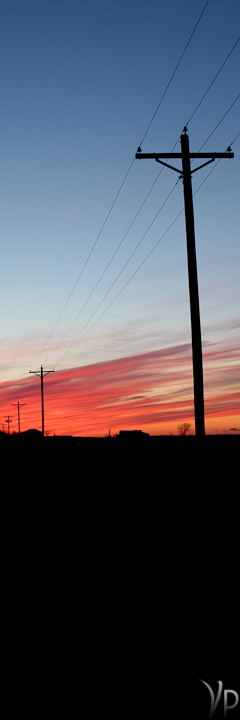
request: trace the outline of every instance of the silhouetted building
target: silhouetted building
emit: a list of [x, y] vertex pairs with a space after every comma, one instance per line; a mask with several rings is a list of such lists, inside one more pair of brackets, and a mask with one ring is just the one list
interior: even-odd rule
[[121, 440], [134, 441], [140, 441], [149, 438], [149, 434], [144, 432], [140, 430], [120, 430], [119, 432], [119, 436], [118, 436]]

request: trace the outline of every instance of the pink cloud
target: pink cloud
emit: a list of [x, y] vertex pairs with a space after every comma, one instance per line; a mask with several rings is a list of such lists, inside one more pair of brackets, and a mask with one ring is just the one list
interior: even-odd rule
[[[164, 424], [173, 423], [176, 427], [179, 421], [187, 419], [194, 422], [191, 344], [183, 344], [150, 352], [65, 370], [60, 370], [46, 377], [44, 381], [45, 409], [46, 423], [57, 434], [73, 434], [78, 435], [105, 434], [110, 426], [116, 433], [121, 429], [135, 427], [148, 430], [148, 426], [156, 428], [156, 434], [164, 431]], [[239, 349], [236, 343], [228, 344], [204, 345], [204, 356], [205, 408], [206, 418], [239, 415], [240, 399], [237, 382]], [[0, 385], [3, 415], [11, 413], [11, 402], [27, 402], [22, 415], [22, 429], [29, 427], [41, 427], [40, 379], [30, 374], [22, 381], [5, 382]]]

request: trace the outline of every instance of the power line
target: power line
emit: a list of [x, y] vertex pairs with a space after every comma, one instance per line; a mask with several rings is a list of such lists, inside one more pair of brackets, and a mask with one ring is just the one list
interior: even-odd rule
[[194, 111], [188, 120], [184, 125], [188, 126], [191, 120], [197, 111], [206, 96], [225, 65], [239, 41], [240, 39], [240, 35], [237, 40], [233, 46], [231, 50], [225, 59], [220, 68], [218, 71], [202, 97], [200, 101], [196, 107]]
[[[176, 182], [159, 210], [145, 232], [126, 262], [106, 293], [89, 319], [82, 329], [80, 333], [81, 334], [87, 326], [102, 304], [112, 289], [135, 253], [142, 241], [153, 224], [176, 186]], [[75, 323], [100, 281], [100, 279], [83, 306], [77, 315], [75, 319], [61, 340], [48, 357], [47, 360], [48, 360], [61, 344]], [[199, 152], [209, 139], [226, 116], [235, 103], [239, 96], [238, 96], [225, 113], [221, 119], [217, 124], [214, 129], [209, 136], [198, 152]], [[65, 357], [68, 355], [76, 340], [76, 338], [70, 345], [68, 349], [61, 357], [57, 364]], [[140, 211], [151, 191], [159, 176], [158, 176], [155, 181], [141, 206]], [[134, 221], [134, 219], [129, 227], [131, 227]], [[101, 277], [105, 274], [106, 268]], [[139, 213], [134, 217], [136, 218]], [[120, 246], [122, 242], [118, 245]], [[80, 336], [78, 334], [77, 338]], [[115, 253], [116, 254], [118, 247]], [[111, 261], [107, 266], [108, 267]]]
[[[183, 212], [183, 208], [177, 215], [167, 229], [162, 235], [135, 270], [130, 277], [94, 323], [87, 331], [82, 338], [78, 339], [85, 328], [106, 297], [108, 293], [106, 294], [94, 313], [79, 334], [71, 344], [67, 351], [62, 355], [55, 365], [55, 367], [65, 358], [70, 354], [71, 350], [76, 348], [81, 341], [85, 339], [85, 338], [97, 324], [104, 315], [121, 294], [142, 267], [158, 246], [162, 240], [170, 230]], [[194, 193], [193, 196], [197, 193], [212, 173], [216, 168], [220, 161], [220, 158], [214, 165]], [[231, 147], [233, 145], [240, 135], [240, 131], [230, 143]], [[159, 177], [159, 173], [150, 190], [145, 199], [147, 198]], [[211, 136], [218, 126], [219, 122], [211, 133]], [[175, 183], [168, 197], [169, 197], [177, 183]], [[154, 221], [153, 220], [148, 229], [151, 227]], [[163, 204], [164, 205], [168, 198], [167, 197]], [[157, 217], [160, 211], [160, 209], [155, 217]], [[146, 234], [148, 230], [147, 230], [140, 242]], [[118, 278], [116, 280], [111, 287], [112, 288]], [[176, 143], [173, 149], [174, 149], [177, 143]], [[56, 347], [53, 352], [57, 349]], [[141, 204], [143, 205], [145, 201]], [[139, 246], [139, 242], [137, 248]]]
[[[199, 102], [188, 120], [185, 124], [185, 126], [188, 126], [197, 111], [217, 78], [237, 45], [240, 39], [240, 35], [237, 40], [234, 44], [231, 50], [228, 54], [217, 73], [216, 74]], [[180, 136], [179, 136], [171, 152], [173, 152], [178, 142], [180, 142]], [[224, 116], [223, 117], [218, 124], [220, 124], [224, 118], [227, 113], [228, 113], [232, 106], [231, 106]], [[218, 125], [217, 125], [212, 132], [213, 135], [213, 133]], [[233, 104], [235, 103], [238, 98], [239, 97], [237, 97]]]
[[[144, 239], [157, 218], [175, 188], [178, 183], [178, 180], [172, 188], [167, 197], [164, 201], [145, 232], [144, 233], [132, 252], [115, 279], [108, 290], [87, 322], [82, 329], [80, 333], [81, 334], [85, 328], [89, 323], [100, 307], [116, 283], [119, 278], [122, 274], [135, 253]], [[64, 354], [56, 364], [55, 362], [55, 366], [59, 364], [60, 360], [65, 356], [65, 352]], [[75, 339], [71, 344], [69, 350], [68, 348], [67, 354], [72, 346], [75, 342]], [[74, 322], [77, 320], [78, 316], [77, 315]], [[59, 344], [62, 342], [61, 340]]]
[[[51, 356], [57, 349], [64, 340], [70, 331], [77, 320], [98, 286], [112, 262], [125, 239], [142, 209], [149, 196], [158, 180], [162, 172], [163, 167], [158, 174], [151, 187], [144, 199], [139, 209], [135, 215], [123, 237], [114, 252], [112, 256], [94, 287], [80, 310], [75, 318], [62, 338], [54, 349], [47, 358], [46, 361], [47, 362]], [[145, 236], [167, 200], [169, 196], [169, 194], [154, 219], [142, 238], [142, 240]]]
[[35, 362], [35, 365], [39, 358], [44, 351], [58, 324], [69, 302], [80, 279], [90, 258], [97, 243], [100, 237], [110, 215], [120, 193], [136, 157], [134, 156], [117, 193], [102, 226], [94, 243], [82, 268], [82, 269], [64, 306], [53, 329], [50, 334], [41, 352]]
[[[80, 344], [96, 325], [122, 293], [143, 266], [148, 259], [156, 249], [160, 243], [170, 230], [184, 211], [183, 207], [180, 212], [176, 216], [165, 232], [161, 236], [159, 239], [145, 257], [144, 259], [138, 266], [131, 276], [111, 301], [94, 323], [80, 339], [78, 340], [80, 333], [67, 351], [62, 355], [57, 363], [55, 363], [55, 367], [65, 358], [70, 354], [73, 344], [76, 343], [73, 349], [75, 350], [78, 345]], [[200, 184], [193, 194], [193, 198], [221, 161], [220, 159], [219, 159]], [[239, 137], [240, 133], [239, 133], [230, 144], [231, 147], [238, 137]]]
[[[217, 161], [204, 179], [196, 190], [193, 194], [193, 196], [196, 194], [208, 178], [212, 172], [216, 169], [217, 165], [221, 162], [221, 159], [218, 159]], [[230, 142], [229, 147], [231, 147], [239, 136], [240, 136], [240, 131], [237, 136]]]
[[198, 153], [199, 152], [200, 152], [203, 147], [205, 146], [209, 139], [222, 122], [231, 109], [240, 97], [240, 92], [239, 94], [235, 99], [228, 109], [224, 114], [221, 119], [217, 124], [214, 129], [210, 134], [206, 140], [199, 149]]
[[[48, 360], [57, 349], [64, 340], [70, 331], [96, 289], [101, 281], [106, 272], [121, 246], [133, 225], [135, 221], [142, 209], [146, 201], [150, 195], [164, 168], [162, 167], [159, 173], [134, 217], [124, 235], [106, 266], [100, 277], [79, 312], [76, 317], [67, 330], [64, 335], [47, 358], [46, 363]], [[188, 125], [203, 101], [210, 89], [213, 85], [239, 41], [240, 36], [235, 43], [217, 72], [189, 119], [186, 125]], [[42, 352], [43, 352], [47, 344], [55, 329], [57, 324], [56, 324], [52, 332], [44, 346]], [[171, 151], [173, 152], [180, 138], [179, 136], [176, 142]], [[65, 308], [64, 308], [58, 321], [59, 321], [63, 313]], [[76, 286], [76, 283], [71, 294], [71, 296]]]
[[[135, 216], [129, 227], [112, 256], [101, 276], [94, 287], [77, 316], [67, 331], [62, 339], [55, 348], [52, 352], [49, 357], [53, 354], [53, 352], [57, 349], [68, 333], [76, 321], [92, 295], [112, 261], [125, 238], [128, 233], [146, 201], [149, 196], [161, 173], [159, 173], [151, 188]], [[123, 181], [106, 218], [103, 224], [99, 234], [93, 246], [78, 278], [70, 295], [68, 300], [63, 309], [49, 337], [49, 338], [45, 344], [43, 350], [44, 350], [58, 323], [65, 309], [67, 304], [70, 299], [90, 257], [104, 227], [120, 192], [128, 174], [133, 163], [132, 161], [128, 171]], [[209, 86], [207, 90], [196, 107], [189, 120], [190, 121], [208, 92], [224, 66], [237, 44], [239, 39], [238, 39], [222, 65]], [[193, 34], [197, 26], [197, 24], [187, 44], [178, 64], [175, 69], [175, 70], [161, 99], [144, 136], [145, 137], [150, 126], [167, 90], [181, 60], [183, 56]], [[109, 293], [119, 276], [118, 275], [108, 292], [105, 295], [103, 299], [95, 311], [96, 312], [99, 307]], [[206, 3], [204, 8], [201, 14], [202, 15], [208, 3]], [[127, 262], [129, 262], [132, 256], [132, 254]], [[120, 273], [120, 274], [124, 271], [124, 267]], [[93, 313], [92, 317], [96, 313]], [[220, 122], [224, 119], [222, 118]], [[150, 224], [149, 228], [152, 226]], [[199, 19], [200, 21], [201, 15]]]
[[[92, 326], [88, 330], [83, 337], [78, 340], [80, 334], [78, 335], [74, 342], [75, 344], [74, 350], [78, 345], [89, 333], [96, 325], [116, 300], [131, 281], [160, 243], [161, 241], [169, 231], [179, 217], [183, 212], [183, 208], [178, 214], [173, 221], [154, 246], [149, 252], [145, 258], [140, 264], [117, 294], [105, 309]], [[70, 347], [67, 352], [62, 355], [57, 363], [55, 363], [55, 367], [70, 353], [73, 343]], [[86, 327], [88, 323], [84, 326]]]
[[[44, 351], [58, 324], [70, 300], [81, 277], [101, 235], [104, 228], [116, 202], [123, 187], [135, 160], [135, 155], [134, 155], [117, 193], [109, 210], [102, 226], [85, 262], [81, 271], [72, 289], [52, 331], [51, 332], [42, 350], [34, 364], [36, 363], [41, 355]], [[210, 0], [207, 0], [203, 8], [185, 47], [168, 83], [146, 130], [140, 143], [141, 146], [157, 113], [176, 73], [189, 45]]]
[[153, 115], [140, 143], [140, 145], [142, 144], [158, 111], [160, 106], [173, 79], [182, 60], [188, 47], [193, 36], [204, 13], [205, 10], [209, 2], [209, 0], [207, 0], [195, 26], [186, 45], [182, 54], [169, 81], [169, 82], [161, 98]]
[[239, 136], [240, 134], [240, 132], [239, 132], [232, 142], [231, 141], [230, 146], [233, 145], [233, 144]]

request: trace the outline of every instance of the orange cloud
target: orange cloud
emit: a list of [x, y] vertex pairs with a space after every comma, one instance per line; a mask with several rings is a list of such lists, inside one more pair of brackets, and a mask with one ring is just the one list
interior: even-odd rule
[[[105, 435], [111, 427], [112, 434], [122, 429], [141, 429], [154, 434], [171, 432], [176, 433], [179, 422], [186, 420], [190, 421], [194, 429], [194, 415], [191, 344], [183, 344], [154, 351], [80, 367], [57, 371], [44, 379], [45, 415], [45, 428], [57, 434], [88, 435]], [[204, 372], [206, 427], [210, 433], [220, 418], [230, 418], [227, 427], [239, 427], [240, 395], [238, 390], [239, 382], [239, 368], [238, 364], [239, 348], [236, 344], [219, 344], [212, 345], [208, 344], [204, 347]], [[18, 401], [26, 403], [21, 415], [21, 430], [31, 427], [41, 428], [41, 409], [40, 378], [30, 375], [23, 380], [1, 383], [2, 415], [11, 414], [15, 416], [11, 428], [17, 430], [17, 412], [10, 404]]]

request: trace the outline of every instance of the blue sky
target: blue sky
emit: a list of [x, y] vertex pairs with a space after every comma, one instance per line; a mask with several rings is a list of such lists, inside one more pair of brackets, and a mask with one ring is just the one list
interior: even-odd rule
[[[176, 173], [164, 170], [115, 257], [90, 299], [86, 301], [157, 177], [161, 167], [152, 161], [134, 162], [117, 200], [77, 285], [53, 333], [54, 328], [97, 238], [131, 162], [201, 13], [205, 5], [205, 1], [113, 0], [2, 0], [0, 11], [1, 98], [0, 141], [1, 269], [0, 273], [1, 331], [1, 382], [22, 378], [41, 364], [61, 369], [101, 362], [191, 342], [184, 216], [183, 212], [126, 288], [94, 327], [90, 329], [183, 208], [182, 183], [178, 183], [133, 257], [97, 312], [93, 314], [177, 181]], [[232, 146], [234, 160], [222, 160], [194, 197], [196, 237], [203, 345], [235, 342], [239, 335], [239, 209], [240, 141], [240, 136]], [[178, 69], [142, 144], [143, 152], [171, 152], [187, 122], [239, 36], [240, 5], [237, 0], [210, 0]], [[240, 41], [188, 126], [191, 150], [197, 152], [239, 94]], [[240, 103], [239, 99], [202, 149], [223, 152], [239, 132]], [[193, 175], [193, 192], [209, 174], [211, 166]], [[87, 325], [82, 335], [91, 330], [73, 350], [68, 347]], [[70, 327], [86, 302], [84, 309], [68, 333]]]

